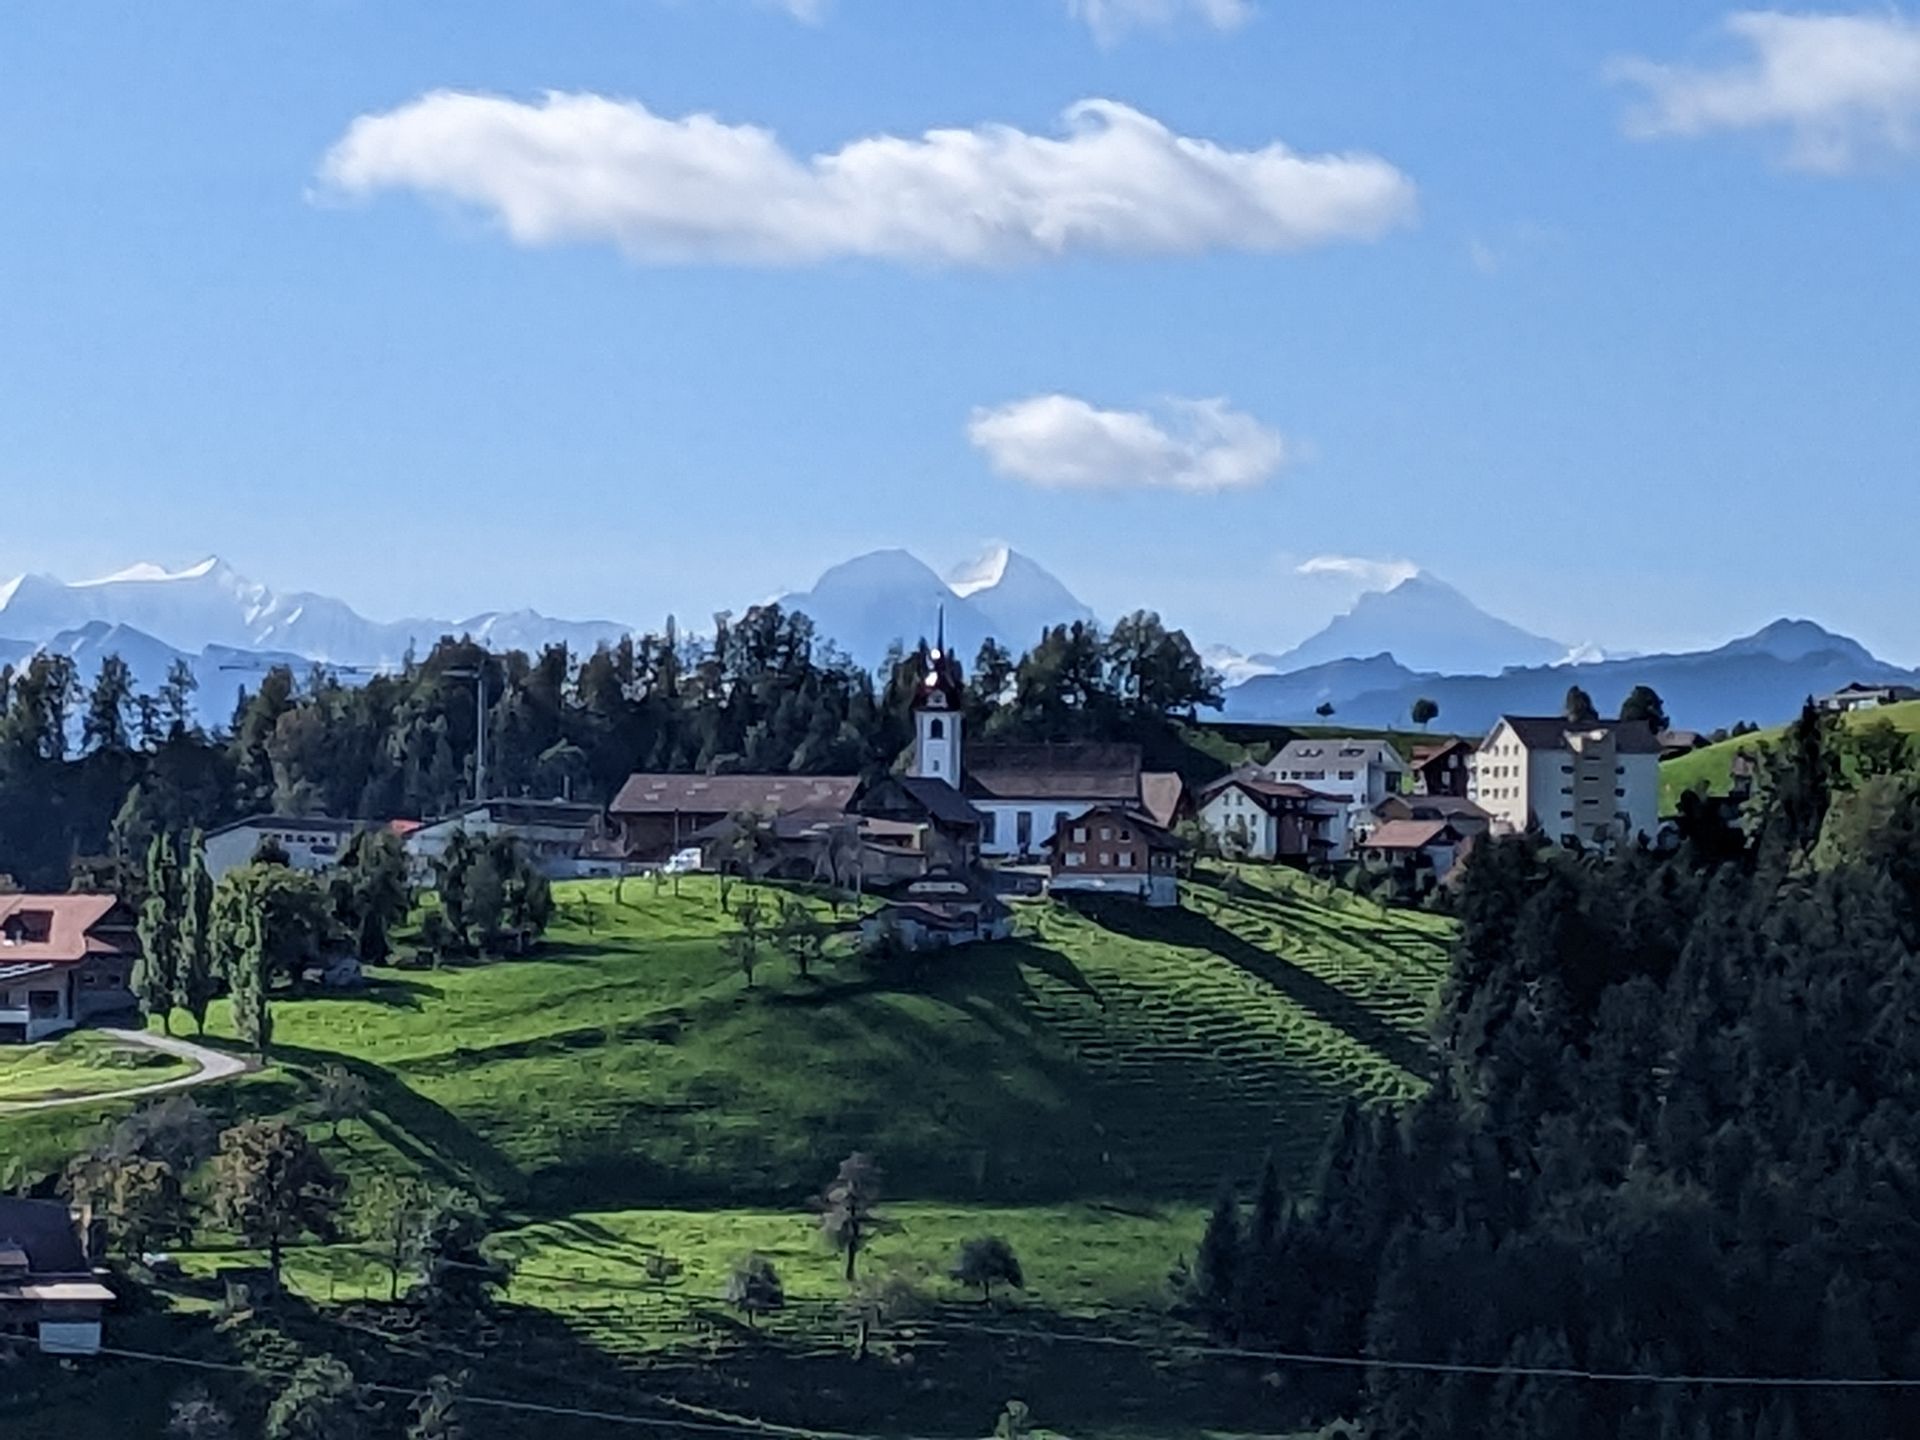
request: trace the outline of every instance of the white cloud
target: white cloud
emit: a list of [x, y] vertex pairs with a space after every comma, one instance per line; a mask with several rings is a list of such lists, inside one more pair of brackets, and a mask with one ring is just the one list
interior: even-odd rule
[[999, 474], [1049, 489], [1169, 489], [1206, 493], [1254, 486], [1266, 481], [1290, 456], [1282, 435], [1246, 414], [1232, 410], [1224, 399], [1168, 399], [1157, 412], [1100, 409], [1072, 395], [1050, 394], [974, 411], [967, 429], [968, 437]]
[[1312, 557], [1296, 566], [1296, 573], [1304, 576], [1331, 577], [1359, 584], [1369, 590], [1389, 589], [1420, 574], [1420, 567], [1409, 560], [1397, 558], [1378, 558], [1328, 554]]
[[1752, 10], [1729, 15], [1723, 27], [1748, 48], [1743, 59], [1712, 69], [1631, 58], [1609, 67], [1613, 78], [1644, 91], [1644, 99], [1625, 118], [1626, 133], [1638, 138], [1703, 135], [1715, 131], [1784, 130], [1784, 161], [1798, 168], [1838, 173], [1872, 157], [1920, 153], [1920, 22], [1896, 11], [1854, 14], [1792, 14]]
[[1180, 136], [1140, 111], [1105, 100], [1086, 100], [1067, 110], [1061, 136], [1040, 136], [999, 124], [929, 131], [920, 137], [874, 136], [804, 159], [788, 151], [771, 131], [699, 115], [669, 120], [636, 103], [586, 94], [550, 94], [538, 103], [460, 92], [434, 92], [392, 111], [359, 117], [326, 155], [319, 170], [327, 192], [354, 199], [399, 189], [450, 201], [490, 214], [517, 244], [610, 243], [639, 263], [803, 264], [847, 256], [970, 266], [1030, 262], [1078, 252], [1128, 256], [1287, 251], [1340, 241], [1373, 239], [1414, 217], [1416, 187], [1390, 163], [1367, 154], [1300, 155], [1277, 142], [1251, 151]]
[[1229, 31], [1246, 22], [1254, 13], [1253, 0], [1066, 0], [1068, 14], [1085, 22], [1102, 44], [1115, 43], [1127, 30], [1148, 26], [1164, 26], [1192, 15], [1217, 30]]

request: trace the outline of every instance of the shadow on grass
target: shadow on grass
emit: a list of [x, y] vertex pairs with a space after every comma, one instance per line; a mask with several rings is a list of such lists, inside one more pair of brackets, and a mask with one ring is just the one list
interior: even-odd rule
[[1412, 1074], [1425, 1077], [1432, 1074], [1434, 1050], [1339, 989], [1278, 955], [1253, 945], [1198, 911], [1184, 908], [1150, 912], [1134, 906], [1100, 905], [1082, 909], [1090, 920], [1118, 934], [1209, 951], [1276, 989], [1297, 1004]]

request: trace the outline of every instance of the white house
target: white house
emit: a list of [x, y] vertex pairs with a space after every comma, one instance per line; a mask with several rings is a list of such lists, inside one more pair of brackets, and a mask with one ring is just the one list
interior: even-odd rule
[[94, 1015], [132, 1009], [135, 1001], [128, 984], [139, 949], [135, 923], [127, 909], [112, 894], [0, 894], [0, 1040], [34, 1042], [64, 1033]]
[[256, 815], [208, 833], [205, 843], [206, 866], [210, 877], [217, 881], [230, 870], [249, 864], [263, 844], [271, 841], [284, 851], [291, 868], [314, 873], [337, 865], [356, 832], [364, 827], [362, 822], [319, 816]]
[[1659, 833], [1659, 745], [1650, 727], [1642, 721], [1571, 722], [1563, 717], [1501, 717], [1475, 754], [1469, 797], [1491, 816], [1494, 833], [1520, 833], [1534, 826], [1552, 840], [1604, 848]]
[[1265, 779], [1256, 773], [1230, 775], [1210, 785], [1199, 796], [1197, 816], [1201, 824], [1225, 846], [1254, 860], [1338, 860], [1346, 857], [1348, 798], [1323, 793], [1300, 784]]
[[962, 709], [964, 692], [957, 664], [937, 648], [914, 702], [915, 746], [908, 776], [953, 786], [982, 817], [979, 846], [982, 856], [1006, 859], [1038, 859], [1046, 853], [1048, 840], [1072, 820], [1103, 804], [1140, 810], [1160, 826], [1172, 825], [1183, 790], [1178, 775], [1143, 771], [1141, 751], [1137, 745], [1099, 743], [966, 745]]
[[1345, 801], [1349, 831], [1363, 832], [1373, 824], [1373, 809], [1389, 796], [1405, 791], [1409, 769], [1407, 762], [1392, 745], [1376, 739], [1336, 738], [1291, 740], [1259, 771], [1265, 779], [1296, 784]]
[[497, 799], [471, 805], [413, 831], [404, 840], [410, 868], [419, 883], [430, 883], [434, 867], [456, 830], [477, 841], [506, 834], [516, 840], [534, 867], [551, 880], [617, 874], [624, 863], [613, 855], [600, 854], [590, 842], [601, 838], [606, 830], [603, 812], [596, 806], [559, 800]]

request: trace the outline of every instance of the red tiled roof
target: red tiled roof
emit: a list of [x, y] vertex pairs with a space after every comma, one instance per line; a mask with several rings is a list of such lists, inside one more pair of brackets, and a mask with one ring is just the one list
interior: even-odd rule
[[1455, 843], [1459, 836], [1445, 820], [1430, 821], [1395, 820], [1384, 823], [1371, 832], [1362, 843], [1365, 849], [1402, 850], [1410, 851], [1424, 849], [1437, 843]]
[[44, 938], [22, 938], [15, 943], [0, 943], [0, 962], [9, 965], [76, 964], [91, 955], [119, 953], [121, 947], [110, 938], [92, 933], [115, 909], [118, 903], [114, 896], [91, 894], [0, 894], [0, 934], [5, 932], [11, 919], [29, 922], [28, 937], [39, 935], [44, 925]]

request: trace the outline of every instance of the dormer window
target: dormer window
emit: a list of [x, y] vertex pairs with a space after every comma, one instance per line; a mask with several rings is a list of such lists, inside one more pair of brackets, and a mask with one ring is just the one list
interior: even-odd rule
[[47, 942], [51, 938], [52, 914], [46, 911], [29, 910], [16, 912], [0, 922], [0, 944], [14, 946]]

